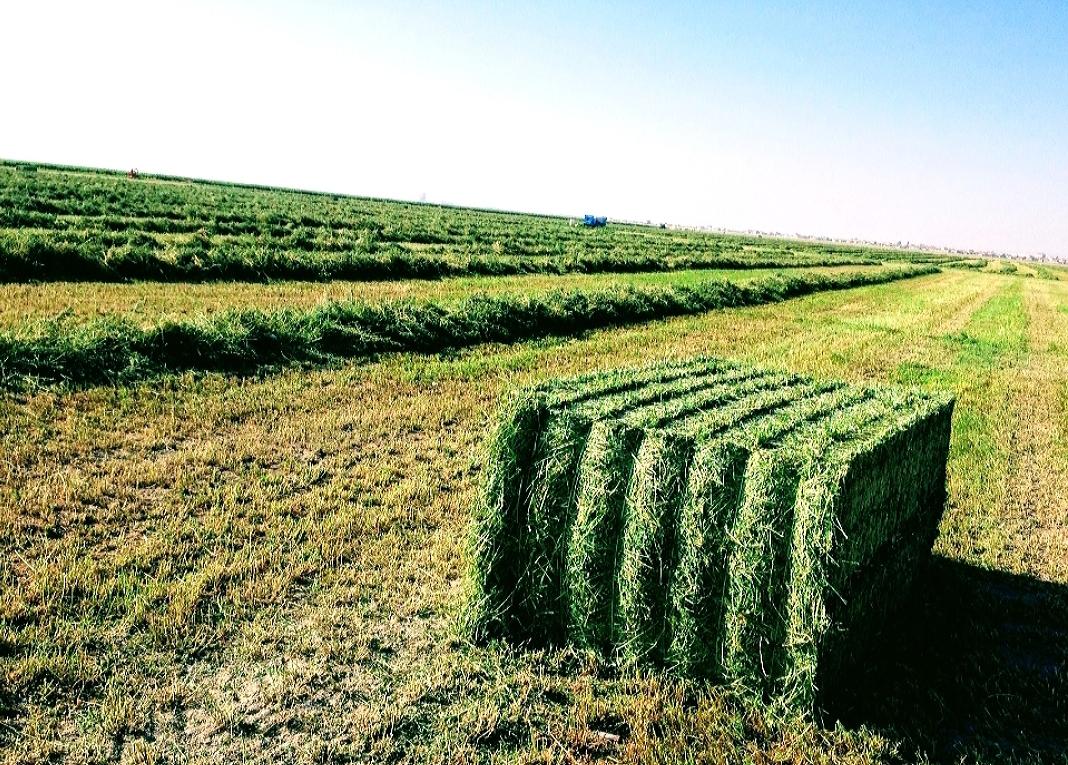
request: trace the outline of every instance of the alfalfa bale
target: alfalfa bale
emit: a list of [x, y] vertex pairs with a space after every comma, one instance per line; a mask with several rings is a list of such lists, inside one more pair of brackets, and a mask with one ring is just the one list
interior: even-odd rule
[[649, 388], [653, 386], [675, 383], [688, 384], [695, 380], [722, 374], [745, 373], [747, 369], [737, 364], [718, 359], [699, 358], [681, 362], [662, 363], [627, 369], [602, 371], [564, 379], [552, 380], [533, 387], [550, 394], [552, 405], [562, 407], [572, 406], [582, 402]]
[[525, 547], [519, 551], [518, 562], [520, 572], [519, 589], [514, 606], [518, 620], [527, 627], [521, 633], [521, 640], [540, 645], [561, 642], [566, 635], [568, 616], [567, 594], [564, 590], [564, 573], [568, 541], [573, 523], [574, 500], [578, 467], [591, 425], [590, 421], [576, 416], [568, 409], [548, 415], [534, 450], [528, 492], [527, 528], [524, 535]]
[[[520, 439], [527, 426], [498, 427], [491, 452], [503, 455], [503, 465], [487, 467], [476, 523], [483, 531], [477, 538], [472, 612], [484, 636], [505, 636], [517, 642], [556, 644], [568, 640], [632, 661], [669, 665], [683, 674], [732, 681], [796, 708], [814, 710], [824, 685], [835, 681], [878, 620], [878, 610], [896, 605], [913, 568], [929, 549], [942, 510], [951, 400], [925, 394], [827, 383], [724, 363], [701, 361], [544, 383], [507, 417], [532, 423], [537, 435]], [[900, 580], [887, 580], [877, 561], [887, 561]]]
[[749, 451], [735, 444], [713, 441], [698, 445], [691, 464], [678, 520], [677, 539], [677, 559], [670, 600], [671, 638], [667, 661], [684, 676], [720, 679], [724, 677], [724, 624], [728, 579], [728, 561], [730, 550], [730, 536], [743, 490], [743, 479]]
[[733, 544], [728, 562], [729, 580], [724, 626], [724, 666], [726, 677], [764, 696], [770, 694], [781, 671], [786, 623], [785, 604], [793, 513], [799, 467], [792, 455], [779, 449], [751, 453], [746, 467], [741, 501], [732, 532]]
[[[644, 429], [685, 417], [724, 400], [777, 382], [779, 378], [764, 379], [744, 370], [729, 369], [710, 378], [713, 385], [686, 392], [674, 398], [650, 397], [648, 388], [612, 395], [612, 405], [605, 407], [587, 400], [573, 410], [587, 417], [609, 416], [623, 418], [598, 420], [593, 426], [578, 470], [575, 518], [568, 555], [567, 589], [570, 599], [572, 639], [577, 643], [607, 651], [617, 631], [619, 595], [616, 585], [622, 548], [621, 533], [624, 503], [634, 472], [634, 465]], [[645, 487], [663, 481], [655, 476], [651, 484], [645, 478]], [[642, 488], [630, 488], [636, 498]], [[658, 385], [649, 386], [661, 390]]]
[[[732, 390], [740, 383], [749, 382], [754, 376], [751, 371], [742, 369], [729, 369], [709, 373], [695, 374], [687, 378], [652, 382], [642, 387], [609, 392], [601, 396], [581, 399], [567, 405], [583, 416], [599, 419], [623, 416], [630, 412], [651, 407], [675, 405], [680, 398], [700, 397], [716, 392], [721, 395]], [[750, 384], [770, 384], [759, 379]]]
[[[918, 400], [900, 391], [889, 390], [851, 418], [833, 419], [813, 441], [794, 447], [805, 456], [796, 506], [791, 551], [791, 579], [788, 598], [787, 663], [778, 696], [785, 705], [812, 710], [818, 703], [821, 689], [861, 654], [866, 635], [881, 626], [884, 614], [898, 604], [911, 585], [911, 574], [872, 589], [865, 584], [869, 577], [881, 578], [885, 572], [872, 562], [879, 554], [888, 559], [900, 552], [917, 564], [933, 543], [938, 521], [922, 503], [935, 501], [941, 510], [944, 473], [951, 405], [947, 400]], [[875, 549], [849, 520], [850, 516], [883, 530]], [[915, 432], [931, 428], [929, 442], [934, 453], [911, 447]], [[839, 640], [838, 635], [851, 635], [849, 640]], [[916, 564], [903, 570], [914, 573]]]
[[[672, 588], [672, 646], [668, 662], [686, 676], [722, 679], [725, 675], [725, 609], [728, 596], [728, 561], [733, 548], [733, 535], [739, 507], [742, 503], [747, 462], [753, 451], [822, 417], [861, 404], [872, 394], [869, 390], [829, 383], [813, 396], [791, 400], [787, 397], [779, 397], [780, 408], [764, 409], [752, 417], [752, 406], [740, 410], [732, 425], [724, 426], [722, 416], [718, 425], [726, 428], [714, 438], [699, 442], [689, 473], [685, 496], [678, 522], [678, 560]], [[680, 432], [709, 431], [709, 423], [698, 418], [678, 425]]]

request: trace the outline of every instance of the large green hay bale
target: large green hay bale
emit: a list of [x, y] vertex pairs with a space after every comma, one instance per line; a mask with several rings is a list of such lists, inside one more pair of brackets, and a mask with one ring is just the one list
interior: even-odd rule
[[568, 537], [573, 521], [574, 500], [577, 481], [577, 470], [590, 428], [590, 422], [575, 417], [565, 410], [548, 417], [534, 451], [529, 490], [527, 525], [524, 535], [525, 545], [518, 551], [519, 589], [514, 607], [517, 619], [525, 626], [521, 639], [537, 644], [559, 642], [566, 635], [568, 612], [567, 600], [563, 587]]
[[780, 385], [770, 388], [753, 391], [752, 395], [741, 396], [727, 402], [722, 406], [702, 413], [683, 424], [687, 431], [692, 431], [694, 440], [701, 441], [720, 436], [746, 425], [756, 424], [769, 414], [778, 413], [787, 405], [827, 391], [830, 386], [821, 384], [814, 384], [798, 379], [783, 381]]
[[684, 422], [694, 417], [706, 418], [709, 411], [720, 412], [750, 411], [753, 406], [761, 406], [755, 402], [782, 401], [804, 393], [800, 381], [789, 377], [774, 375], [749, 377], [745, 379], [732, 379], [698, 391], [632, 408], [618, 415], [634, 426], [649, 430], [666, 428], [675, 423]]
[[662, 363], [629, 369], [600, 371], [563, 380], [552, 380], [534, 388], [551, 394], [552, 403], [558, 406], [569, 405], [650, 386], [680, 380], [686, 381], [714, 374], [746, 370], [733, 363], [717, 359], [695, 359], [686, 361]]
[[[824, 584], [823, 598], [827, 612], [823, 645], [816, 645], [818, 672], [811, 681], [819, 686], [833, 681], [863, 654], [867, 635], [881, 628], [886, 614], [898, 607], [907, 593], [921, 562], [926, 559], [934, 542], [945, 501], [945, 475], [953, 402], [948, 396], [923, 402], [920, 410], [905, 415], [884, 432], [862, 444], [851, 455], [838, 487], [835, 531], [827, 557], [836, 562]], [[912, 563], [896, 567], [883, 564], [896, 558]]]
[[568, 640], [621, 660], [667, 666], [684, 675], [733, 683], [796, 710], [817, 711], [825, 688], [835, 685], [862, 654], [865, 642], [901, 602], [933, 542], [945, 501], [945, 467], [953, 402], [949, 396], [811, 380], [715, 360], [699, 359], [547, 382], [508, 399], [491, 440], [474, 522], [469, 629], [476, 639], [503, 637], [522, 644], [553, 645]]
[[[789, 705], [808, 709], [817, 703], [821, 685], [832, 681], [863, 652], [865, 637], [881, 625], [883, 615], [894, 608], [908, 591], [918, 563], [931, 549], [944, 502], [945, 469], [952, 404], [948, 399], [917, 400], [893, 391], [851, 417], [834, 420], [813, 440], [795, 449], [804, 453], [791, 547], [791, 579], [788, 598], [787, 665], [778, 695]], [[914, 563], [890, 580], [876, 558], [887, 559], [903, 554]], [[871, 587], [872, 578], [882, 584]]]
[[581, 415], [593, 418], [621, 417], [630, 412], [650, 407], [662, 406], [686, 397], [700, 398], [707, 395], [722, 395], [724, 391], [733, 391], [737, 386], [745, 384], [760, 387], [775, 384], [768, 376], [755, 376], [751, 370], [741, 369], [730, 369], [708, 373], [696, 373], [690, 376], [668, 381], [658, 381], [644, 386], [611, 393], [597, 397], [587, 397], [570, 405]]
[[[703, 440], [698, 446], [690, 472], [685, 499], [679, 519], [677, 569], [673, 586], [673, 630], [670, 663], [687, 676], [722, 678], [726, 674], [725, 609], [728, 599], [728, 563], [733, 547], [735, 526], [745, 487], [746, 467], [751, 451], [831, 413], [853, 410], [873, 394], [870, 390], [830, 383], [818, 395], [792, 400], [784, 399], [784, 405], [777, 409], [764, 409], [755, 417], [737, 422], [714, 440]], [[709, 423], [699, 420], [685, 423], [680, 429], [691, 433], [711, 430]], [[745, 408], [739, 415], [749, 414], [751, 408]], [[720, 416], [716, 426], [724, 425]]]

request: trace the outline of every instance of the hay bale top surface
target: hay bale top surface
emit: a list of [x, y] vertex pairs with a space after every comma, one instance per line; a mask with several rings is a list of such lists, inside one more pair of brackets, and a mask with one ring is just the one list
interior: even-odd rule
[[640, 367], [600, 372], [548, 381], [527, 389], [521, 394], [537, 401], [549, 417], [566, 417], [587, 422], [614, 420], [626, 428], [644, 431], [664, 430], [668, 435], [698, 444], [711, 439], [725, 440], [749, 448], [767, 447], [781, 441], [789, 450], [812, 453], [858, 439], [878, 440], [952, 402], [950, 394], [924, 392], [892, 386], [850, 385], [840, 381], [816, 381], [804, 376], [751, 367], [722, 359], [700, 358], [683, 361], [671, 361]]

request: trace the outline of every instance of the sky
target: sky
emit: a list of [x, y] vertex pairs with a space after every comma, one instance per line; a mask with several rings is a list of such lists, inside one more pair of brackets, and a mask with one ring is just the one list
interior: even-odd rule
[[588, 213], [632, 220], [1068, 257], [1068, 3], [988, 2], [759, 2], [563, 3], [267, 1], [37, 0], [0, 7], [0, 157], [293, 187], [358, 195], [577, 216]]

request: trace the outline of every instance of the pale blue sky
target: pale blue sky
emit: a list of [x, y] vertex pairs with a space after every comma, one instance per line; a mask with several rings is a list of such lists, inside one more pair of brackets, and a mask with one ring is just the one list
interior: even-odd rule
[[45, 2], [0, 9], [0, 87], [6, 112], [0, 123], [0, 157], [123, 168], [379, 196], [572, 215], [593, 213], [622, 218], [1068, 256], [1068, 3], [662, 3], [658, 4], [295, 2]]

